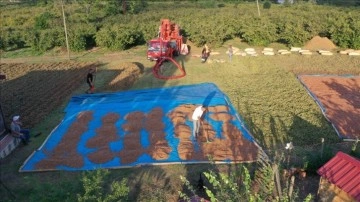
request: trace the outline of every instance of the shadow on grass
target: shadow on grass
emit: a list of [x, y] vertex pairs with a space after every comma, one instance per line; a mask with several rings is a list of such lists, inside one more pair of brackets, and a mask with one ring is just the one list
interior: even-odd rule
[[324, 138], [326, 142], [337, 142], [340, 140], [339, 139], [335, 132], [332, 128], [329, 122], [328, 123], [321, 113], [317, 115], [317, 116], [320, 121], [321, 119], [321, 126], [317, 126], [304, 119], [297, 115], [293, 115], [293, 122], [287, 132], [291, 141], [296, 145], [305, 146], [310, 143], [315, 144], [321, 143], [321, 138]]
[[[328, 99], [329, 104], [333, 106], [325, 109], [327, 114], [336, 114], [329, 118], [334, 122], [335, 126], [339, 131], [341, 136], [345, 139], [360, 139], [360, 130], [359, 123], [360, 119], [359, 114], [360, 110], [360, 90], [359, 79], [351, 78], [347, 78], [346, 82], [343, 83], [337, 82], [335, 78], [328, 82], [324, 80], [324, 83], [330, 90], [329, 94], [334, 94], [339, 96], [340, 100], [335, 97]], [[346, 133], [342, 135], [341, 133]]]
[[166, 194], [172, 191], [172, 187], [171, 180], [170, 176], [168, 176], [166, 171], [162, 167], [156, 166], [143, 166], [145, 167], [131, 169], [131, 173], [127, 178], [132, 179], [130, 183], [132, 187], [129, 200], [134, 201], [166, 201], [167, 199]]

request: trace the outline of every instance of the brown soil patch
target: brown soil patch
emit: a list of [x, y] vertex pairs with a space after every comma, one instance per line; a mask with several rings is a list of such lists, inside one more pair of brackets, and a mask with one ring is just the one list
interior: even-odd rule
[[310, 41], [305, 44], [304, 49], [313, 50], [317, 51], [318, 50], [332, 50], [337, 48], [335, 44], [330, 40], [326, 37], [314, 36]]
[[344, 138], [354, 138], [352, 139], [360, 138], [360, 92], [360, 77], [355, 77], [349, 78], [334, 76], [326, 76], [322, 77], [318, 76], [301, 76], [300, 78], [307, 87], [317, 98], [325, 108], [325, 113], [328, 119], [333, 123], [335, 127]]

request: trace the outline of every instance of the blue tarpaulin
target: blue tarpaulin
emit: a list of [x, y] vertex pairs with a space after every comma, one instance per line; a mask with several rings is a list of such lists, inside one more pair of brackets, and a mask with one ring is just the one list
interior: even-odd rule
[[[194, 160], [182, 160], [179, 156], [177, 148], [179, 142], [178, 138], [174, 135], [174, 127], [168, 115], [173, 109], [181, 105], [202, 105], [207, 107], [223, 105], [228, 107], [228, 113], [237, 118], [231, 122], [241, 133], [245, 139], [252, 143], [255, 141], [244, 125], [242, 120], [232, 105], [228, 97], [213, 83], [202, 83], [202, 84], [178, 86], [174, 87], [166, 87], [151, 89], [146, 89], [109, 93], [85, 94], [72, 97], [65, 110], [65, 116], [62, 122], [54, 129], [40, 148], [38, 149], [28, 158], [20, 169], [21, 172], [51, 170], [92, 170], [100, 168], [117, 168], [151, 164], [186, 163], [197, 162]], [[145, 114], [150, 112], [155, 108], [160, 108], [164, 114], [161, 120], [164, 125], [164, 130], [165, 138], [171, 150], [168, 157], [160, 160], [156, 160], [146, 153], [138, 157], [134, 162], [128, 163], [122, 163], [119, 155], [106, 162], [98, 163], [91, 161], [87, 156], [97, 149], [87, 147], [87, 142], [96, 135], [96, 131], [104, 124], [102, 119], [105, 115], [110, 113], [119, 114], [119, 117], [114, 124], [119, 138], [109, 143], [110, 150], [114, 152], [121, 152], [124, 148], [123, 137], [127, 134], [122, 126], [126, 124], [125, 115], [134, 112], [141, 112]], [[79, 127], [85, 131], [80, 133], [74, 147], [68, 150], [73, 149], [80, 156], [79, 159], [84, 163], [79, 167], [72, 167], [67, 164], [58, 164], [53, 168], [42, 168], [38, 164], [42, 161], [47, 160], [51, 163], [57, 162], [65, 162], [64, 158], [72, 154], [66, 154], [67, 151], [62, 151], [62, 156], [57, 156], [53, 154], [55, 149], [64, 139], [66, 133], [72, 130], [79, 114], [85, 111], [92, 111], [92, 118], [88, 123], [86, 129]], [[150, 146], [149, 135], [145, 130], [141, 130], [140, 139], [142, 148], [147, 148]], [[221, 138], [221, 124], [207, 117], [205, 117], [214, 128], [218, 137]], [[193, 126], [191, 121], [187, 121], [186, 123], [191, 129]], [[206, 113], [205, 116], [210, 116], [211, 113]], [[53, 160], [49, 160], [50, 156]]]

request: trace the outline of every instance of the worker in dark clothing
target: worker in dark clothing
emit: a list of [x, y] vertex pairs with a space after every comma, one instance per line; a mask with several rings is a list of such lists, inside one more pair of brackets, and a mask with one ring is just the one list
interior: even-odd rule
[[208, 58], [210, 55], [210, 48], [206, 45], [208, 44], [205, 44], [202, 50], [202, 52], [201, 59], [202, 63], [206, 62]]
[[90, 68], [87, 75], [86, 80], [87, 84], [89, 85], [89, 89], [85, 92], [88, 93], [92, 94], [93, 93], [95, 88], [94, 83], [94, 77], [95, 69], [91, 68]]

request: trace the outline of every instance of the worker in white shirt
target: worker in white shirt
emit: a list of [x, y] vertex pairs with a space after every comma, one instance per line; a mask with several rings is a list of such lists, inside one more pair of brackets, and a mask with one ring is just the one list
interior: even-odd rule
[[199, 134], [200, 125], [202, 116], [203, 116], [204, 111], [206, 111], [206, 108], [202, 106], [198, 106], [194, 111], [192, 116], [193, 124], [193, 136], [196, 138]]

